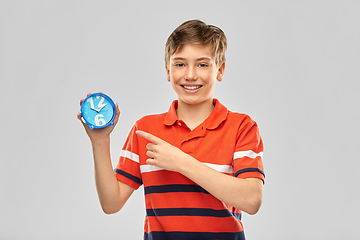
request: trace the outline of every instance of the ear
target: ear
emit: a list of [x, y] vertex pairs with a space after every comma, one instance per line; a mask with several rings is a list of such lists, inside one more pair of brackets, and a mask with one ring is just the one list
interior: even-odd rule
[[167, 81], [170, 82], [170, 69], [169, 69], [167, 64], [165, 64], [165, 66], [167, 77]]
[[223, 62], [218, 69], [217, 75], [217, 79], [220, 83], [222, 81], [225, 70], [225, 62]]

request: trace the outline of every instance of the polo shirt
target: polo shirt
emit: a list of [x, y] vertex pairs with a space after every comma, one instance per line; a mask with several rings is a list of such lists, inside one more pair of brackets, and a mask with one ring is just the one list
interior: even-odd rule
[[144, 226], [144, 239], [164, 240], [169, 239], [179, 240], [190, 239], [222, 239], [241, 240], [245, 239], [241, 217], [241, 211], [220, 201], [204, 189], [186, 177], [179, 173], [162, 169], [158, 167], [145, 164], [148, 158], [146, 146], [149, 141], [137, 135], [136, 131], [141, 130], [152, 134], [175, 146], [204, 164], [220, 172], [239, 178], [258, 178], [264, 181], [265, 176], [262, 159], [263, 151], [263, 143], [256, 122], [247, 115], [230, 111], [217, 100], [213, 99], [214, 109], [208, 118], [193, 130], [187, 127], [185, 122], [177, 118], [176, 111], [178, 104], [177, 100], [173, 101], [172, 105], [167, 113], [146, 116], [136, 122], [129, 134], [120, 155], [119, 161], [114, 171], [118, 180], [136, 189], [143, 185], [145, 197], [146, 215]]

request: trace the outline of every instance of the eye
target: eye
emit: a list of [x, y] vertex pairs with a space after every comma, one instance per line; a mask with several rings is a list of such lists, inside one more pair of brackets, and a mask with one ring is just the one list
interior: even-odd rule
[[202, 63], [198, 65], [199, 67], [204, 68], [202, 67], [207, 67], [208, 65], [209, 64]]
[[183, 67], [186, 66], [182, 63], [175, 63], [174, 66], [179, 67]]

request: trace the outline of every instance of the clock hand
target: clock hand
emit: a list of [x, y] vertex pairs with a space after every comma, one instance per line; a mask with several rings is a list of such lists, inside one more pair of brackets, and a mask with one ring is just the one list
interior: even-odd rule
[[96, 111], [98, 112], [101, 111], [92, 107], [91, 108], [91, 109]]
[[98, 112], [102, 111], [100, 110], [106, 106], [106, 104], [103, 104], [98, 111]]

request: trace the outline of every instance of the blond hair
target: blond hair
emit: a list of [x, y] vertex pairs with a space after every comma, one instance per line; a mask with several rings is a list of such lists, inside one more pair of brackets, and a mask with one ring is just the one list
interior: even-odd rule
[[210, 44], [212, 49], [212, 53], [215, 57], [215, 61], [218, 66], [225, 62], [225, 52], [227, 48], [227, 40], [225, 35], [223, 31], [218, 27], [212, 25], [208, 25], [200, 20], [190, 20], [185, 22], [175, 29], [172, 33], [168, 38], [165, 47], [165, 62], [167, 66], [170, 61], [170, 57], [178, 51], [181, 50], [181, 47], [186, 44], [197, 44], [206, 45]]

